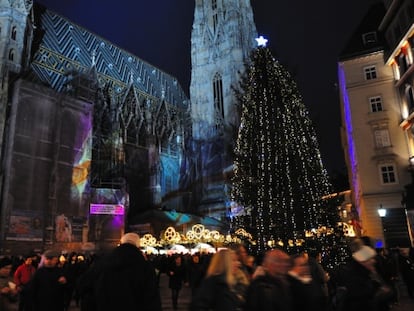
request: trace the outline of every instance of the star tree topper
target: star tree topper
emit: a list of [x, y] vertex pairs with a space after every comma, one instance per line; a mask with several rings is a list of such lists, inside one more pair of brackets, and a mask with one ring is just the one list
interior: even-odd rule
[[265, 47], [266, 47], [266, 45], [268, 41], [268, 39], [266, 39], [262, 36], [259, 37], [255, 39], [257, 42], [257, 44], [260, 48], [260, 46]]

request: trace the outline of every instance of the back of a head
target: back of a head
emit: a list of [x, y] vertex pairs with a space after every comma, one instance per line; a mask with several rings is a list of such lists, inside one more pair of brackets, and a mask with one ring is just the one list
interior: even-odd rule
[[273, 249], [268, 251], [267, 251], [264, 258], [264, 262], [274, 261], [281, 260], [285, 260], [290, 258], [290, 256], [284, 251], [280, 249]]
[[227, 249], [222, 249], [214, 254], [209, 264], [207, 271], [207, 276], [216, 275], [226, 273], [231, 270], [232, 260], [232, 254], [234, 254], [234, 251]]
[[291, 265], [291, 261], [290, 257], [287, 253], [282, 250], [278, 249], [274, 249], [269, 251], [265, 254], [265, 256], [263, 262], [263, 266], [269, 273], [273, 275], [278, 274], [286, 274]]
[[232, 247], [231, 249], [236, 253], [240, 260], [241, 259], [246, 258], [248, 254], [246, 247], [242, 244], [237, 244], [233, 246]]
[[130, 232], [125, 234], [121, 237], [120, 244], [130, 244], [136, 246], [138, 249], [140, 246], [140, 237], [138, 234], [133, 232]]

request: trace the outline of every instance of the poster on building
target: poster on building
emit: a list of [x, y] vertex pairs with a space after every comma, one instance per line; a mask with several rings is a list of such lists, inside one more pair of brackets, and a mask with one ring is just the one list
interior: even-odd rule
[[72, 223], [70, 219], [64, 214], [60, 214], [55, 217], [55, 238], [56, 242], [72, 242]]
[[119, 189], [101, 188], [96, 188], [91, 191], [91, 202], [89, 212], [89, 224], [88, 241], [93, 242], [118, 241], [124, 231], [124, 226], [127, 204], [128, 206], [128, 194]]
[[10, 220], [6, 238], [7, 240], [26, 241], [43, 241], [43, 219], [40, 211], [13, 210], [10, 216]]

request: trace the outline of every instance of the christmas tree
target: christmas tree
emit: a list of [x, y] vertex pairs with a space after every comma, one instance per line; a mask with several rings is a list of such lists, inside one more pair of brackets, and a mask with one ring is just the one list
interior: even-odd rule
[[235, 150], [234, 171], [231, 194], [235, 207], [232, 217], [232, 225], [234, 229], [243, 228], [255, 237], [258, 253], [275, 246], [294, 249], [310, 240], [317, 241], [322, 252], [326, 246], [332, 248], [341, 236], [340, 229], [337, 228], [339, 217], [336, 207], [338, 202], [332, 204], [332, 200], [326, 199], [331, 192], [331, 186], [322, 162], [315, 131], [296, 84], [287, 69], [274, 59], [270, 50], [264, 46], [260, 46], [252, 52], [251, 61], [242, 78], [237, 96], [241, 111], [241, 121]]

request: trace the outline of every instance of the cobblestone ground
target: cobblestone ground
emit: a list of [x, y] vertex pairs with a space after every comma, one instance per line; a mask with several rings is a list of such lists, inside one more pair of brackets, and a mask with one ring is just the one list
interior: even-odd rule
[[[174, 310], [172, 304], [171, 294], [171, 290], [168, 287], [168, 276], [165, 274], [161, 274], [160, 281], [160, 292], [162, 303], [162, 310], [165, 311], [170, 311]], [[178, 301], [178, 309], [175, 310], [184, 310], [188, 311], [189, 310], [189, 306], [191, 302], [191, 291], [189, 287], [183, 286], [182, 291], [181, 289]]]

